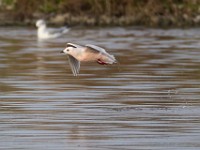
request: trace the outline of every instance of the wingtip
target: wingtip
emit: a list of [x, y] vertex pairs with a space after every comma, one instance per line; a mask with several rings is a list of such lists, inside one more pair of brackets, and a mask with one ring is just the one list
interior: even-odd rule
[[78, 75], [79, 74], [75, 74], [74, 77], [77, 77]]

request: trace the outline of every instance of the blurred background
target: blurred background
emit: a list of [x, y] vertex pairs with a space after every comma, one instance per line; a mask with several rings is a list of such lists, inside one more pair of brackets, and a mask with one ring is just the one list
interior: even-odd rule
[[9, 25], [18, 24], [33, 24], [36, 19], [42, 18], [48, 20], [53, 24], [83, 25], [89, 25], [96, 26], [107, 25], [105, 26], [116, 25], [121, 26], [134, 25], [139, 26], [137, 25], [156, 27], [171, 27], [175, 26], [177, 27], [200, 26], [200, 0], [42, 0], [38, 1], [34, 0], [0, 0], [0, 24], [11, 24]]

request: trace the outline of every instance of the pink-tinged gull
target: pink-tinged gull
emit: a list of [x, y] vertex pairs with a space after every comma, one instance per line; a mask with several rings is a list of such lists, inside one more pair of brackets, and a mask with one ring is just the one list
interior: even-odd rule
[[80, 66], [80, 62], [92, 62], [90, 61], [96, 62], [102, 65], [106, 65], [115, 63], [117, 62], [114, 56], [107, 53], [105, 49], [102, 48], [95, 45], [89, 44], [88, 44], [84, 46], [79, 45], [71, 43], [67, 43], [67, 47], [60, 53], [64, 53], [68, 55], [69, 63], [74, 76], [76, 76], [79, 74]]

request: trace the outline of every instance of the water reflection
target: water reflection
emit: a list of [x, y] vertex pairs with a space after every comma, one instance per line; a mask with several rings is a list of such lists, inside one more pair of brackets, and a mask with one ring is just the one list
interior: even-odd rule
[[[0, 98], [0, 110], [1, 114], [0, 119], [0, 148], [5, 149], [84, 149], [91, 150], [95, 149], [99, 150], [110, 149], [178, 149], [196, 149], [200, 148], [199, 140], [200, 136], [199, 117], [200, 82], [199, 69], [200, 56], [199, 45], [200, 35], [198, 29], [192, 29], [182, 30], [178, 29], [168, 30], [153, 29], [113, 28], [76, 29], [72, 30], [64, 37], [47, 41], [37, 41], [36, 36], [35, 29], [14, 28], [0, 28], [0, 45], [0, 64], [1, 76], [0, 89], [1, 93]], [[102, 66], [95, 63], [84, 63], [81, 67], [81, 74], [77, 77], [73, 77], [68, 64], [67, 58], [59, 53], [66, 45], [67, 42], [71, 42], [83, 44], [92, 43], [106, 48], [117, 57], [119, 64], [112, 66]]]

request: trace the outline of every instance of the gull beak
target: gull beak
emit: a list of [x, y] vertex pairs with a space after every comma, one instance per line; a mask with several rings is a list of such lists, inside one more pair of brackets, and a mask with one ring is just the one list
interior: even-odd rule
[[61, 52], [60, 50], [60, 53], [64, 53], [63, 49]]

